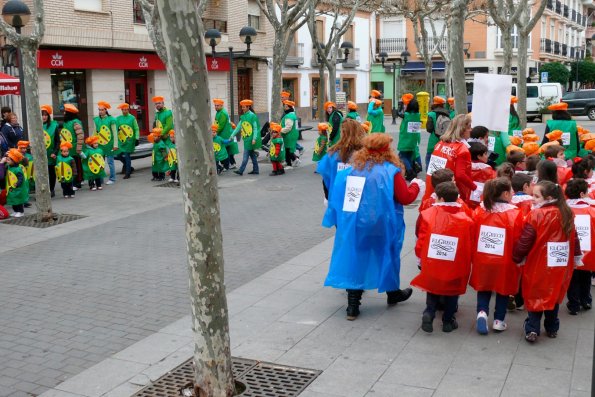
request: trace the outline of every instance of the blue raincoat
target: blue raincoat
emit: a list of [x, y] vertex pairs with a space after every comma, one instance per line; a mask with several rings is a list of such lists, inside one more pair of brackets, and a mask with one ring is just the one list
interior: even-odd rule
[[[377, 289], [380, 293], [399, 289], [400, 257], [404, 236], [405, 228], [402, 205], [394, 201], [394, 177], [401, 170], [388, 162], [381, 165], [375, 165], [370, 171], [366, 166], [363, 170], [347, 169], [337, 173], [329, 198], [329, 205], [322, 224], [327, 227], [336, 226], [336, 234], [330, 266], [324, 285], [342, 289]], [[348, 212], [343, 210], [344, 201], [348, 176], [366, 177], [357, 212]]]

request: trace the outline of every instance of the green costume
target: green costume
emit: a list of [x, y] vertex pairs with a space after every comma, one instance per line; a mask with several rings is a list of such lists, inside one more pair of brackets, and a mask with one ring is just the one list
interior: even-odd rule
[[288, 132], [281, 135], [284, 142], [285, 148], [289, 149], [290, 153], [295, 153], [297, 141], [299, 137], [299, 132], [297, 128], [297, 116], [295, 112], [288, 112], [283, 116], [281, 120], [281, 124], [282, 128], [285, 128], [285, 121], [288, 119], [293, 121], [292, 129]]
[[[434, 132], [431, 132], [428, 140], [427, 153], [433, 153], [435, 145], [439, 142], [440, 138], [441, 137], [437, 136]], [[437, 116], [436, 112], [432, 111], [430, 111], [427, 115], [428, 119], [432, 119], [433, 124], [435, 129], [437, 125]], [[403, 125], [403, 123], [400, 124]]]
[[232, 128], [228, 113], [223, 107], [222, 109], [216, 112], [215, 120], [217, 127], [217, 135], [221, 137], [222, 139], [231, 141], [226, 145], [228, 155], [234, 155], [239, 153], [238, 143], [235, 140], [230, 140], [231, 137], [232, 133]]
[[383, 123], [384, 121], [384, 116], [382, 107], [376, 108], [374, 103], [375, 102], [371, 101], [368, 106], [368, 114], [366, 120], [371, 122], [371, 126], [370, 133], [380, 132], [385, 133], [385, 128]]
[[346, 118], [349, 118], [357, 121], [361, 123], [361, 117], [360, 117], [358, 112], [353, 110], [351, 110], [351, 111], [347, 113]]
[[579, 148], [578, 144], [579, 142], [577, 126], [576, 121], [572, 120], [548, 120], [546, 124], [550, 132], [556, 130], [560, 130], [563, 132], [562, 139], [563, 146], [565, 149], [565, 158], [568, 160], [572, 160], [578, 156]]
[[118, 131], [118, 140], [120, 151], [124, 153], [134, 153], [136, 140], [140, 139], [139, 138], [139, 128], [137, 120], [135, 116], [129, 113], [127, 116], [121, 115], [116, 118], [116, 122]]
[[402, 123], [401, 121], [397, 150], [401, 152], [414, 152], [414, 160], [419, 157], [419, 145], [421, 138], [421, 124], [420, 113], [413, 113], [405, 112], [404, 115]]
[[450, 111], [450, 118], [453, 119], [456, 117], [456, 112], [454, 109]]
[[[6, 181], [6, 189], [7, 193], [6, 200], [6, 205], [19, 205], [24, 204], [29, 201], [29, 186], [25, 169], [22, 165], [17, 165], [13, 166], [8, 166], [5, 177]], [[23, 179], [19, 185], [18, 181], [19, 177]]]
[[218, 161], [223, 161], [227, 159], [229, 157], [224, 140], [221, 136], [217, 135], [213, 137], [213, 148], [215, 156], [215, 160]]
[[120, 150], [113, 150], [113, 149], [117, 142], [116, 142], [118, 131], [116, 120], [113, 116], [100, 117], [98, 116], [94, 118], [95, 130], [95, 135], [99, 137], [99, 147], [102, 151], [104, 156], [111, 157], [118, 154]]
[[83, 150], [84, 155], [84, 159], [82, 160], [83, 174], [84, 179], [88, 181], [106, 177], [105, 168], [105, 161], [103, 157], [104, 156], [103, 152], [101, 148], [93, 148], [85, 144], [85, 148]]
[[69, 142], [72, 144], [72, 148], [69, 151], [69, 156], [73, 156], [77, 155], [76, 149], [77, 147], [77, 138], [74, 127], [75, 124], [79, 124], [82, 128], [82, 122], [78, 119], [73, 119], [63, 124], [63, 128], [60, 132], [60, 139], [61, 143], [64, 142]]
[[328, 139], [326, 135], [319, 135], [315, 143], [314, 150], [312, 157], [313, 162], [314, 161], [320, 161], [325, 154], [326, 156]]
[[72, 165], [74, 164], [74, 160], [71, 156], [63, 157], [61, 153], [57, 155], [55, 169], [56, 167], [56, 173], [57, 181], [61, 183], [71, 183], [73, 180], [73, 174]]
[[34, 174], [34, 160], [33, 156], [29, 153], [25, 153], [23, 157], [27, 158], [28, 162], [27, 166], [23, 168], [25, 168], [25, 173], [26, 177], [29, 182], [30, 189], [35, 187]]
[[168, 169], [168, 164], [165, 158], [167, 154], [167, 148], [164, 142], [161, 140], [153, 144], [152, 161], [152, 172], [165, 173]]
[[174, 123], [173, 114], [171, 110], [164, 107], [159, 111], [155, 112], [155, 116], [154, 127], [162, 129], [162, 139], [165, 141], [169, 141], [169, 133], [174, 127]]
[[177, 151], [175, 143], [171, 142], [171, 140], [166, 140], [168, 141], [164, 141], [165, 147], [166, 145], [167, 155], [165, 161], [167, 166], [167, 170], [172, 171], [174, 171], [178, 169], [178, 162]]
[[49, 124], [43, 124], [44, 139], [46, 150], [47, 155], [48, 165], [52, 166], [56, 164], [56, 159], [51, 157], [52, 154], [56, 154], [55, 140], [55, 135], [57, 131], [58, 127], [58, 123], [53, 119]]
[[509, 136], [515, 136], [522, 137], [522, 129], [519, 118], [514, 116], [513, 114], [509, 114], [509, 125], [508, 132]]
[[[277, 162], [281, 162], [285, 161], [285, 154], [284, 139], [282, 138], [274, 138], [271, 140], [270, 151], [269, 149], [270, 160], [273, 161]], [[278, 155], [275, 155], [276, 151], [276, 145], [279, 144], [280, 146], [280, 150]]]
[[489, 131], [488, 142], [488, 149], [498, 154], [498, 157], [495, 161], [496, 165], [500, 165], [504, 162], [506, 162], [506, 148], [511, 144], [509, 136], [507, 132]]
[[[253, 112], [249, 110], [240, 116], [240, 120], [236, 128], [232, 134], [234, 136], [241, 131], [241, 133], [244, 145], [244, 150], [257, 150], [261, 148], [262, 144], [262, 139], [260, 133], [260, 126], [258, 118]], [[255, 144], [252, 144], [252, 141], [255, 141]]]
[[342, 114], [338, 110], [334, 110], [330, 115], [328, 123], [329, 127], [328, 131], [329, 135], [329, 140], [333, 133], [333, 122], [334, 118], [338, 118], [337, 129], [336, 133], [331, 141], [329, 146], [332, 146], [337, 143], [340, 139], [341, 135], [341, 123], [343, 122], [343, 118]]

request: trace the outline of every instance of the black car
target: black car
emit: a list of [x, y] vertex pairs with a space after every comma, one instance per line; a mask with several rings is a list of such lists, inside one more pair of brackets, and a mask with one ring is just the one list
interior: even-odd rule
[[568, 103], [568, 111], [571, 115], [578, 116], [582, 116], [587, 115], [590, 120], [595, 120], [595, 88], [590, 90], [582, 90], [571, 92], [566, 93], [562, 98], [562, 102]]

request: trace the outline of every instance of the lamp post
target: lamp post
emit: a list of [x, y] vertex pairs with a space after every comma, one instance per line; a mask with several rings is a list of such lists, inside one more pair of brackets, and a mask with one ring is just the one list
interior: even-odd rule
[[575, 81], [575, 91], [578, 91], [579, 87], [579, 67], [580, 55], [581, 47], [577, 46], [575, 49], [576, 68]]
[[[395, 125], [396, 123], [397, 113], [396, 104], [398, 96], [401, 90], [400, 83], [400, 74], [401, 68], [407, 64], [408, 59], [411, 55], [406, 48], [405, 50], [401, 52], [400, 57], [397, 61], [393, 61], [392, 65], [393, 73], [393, 90], [392, 113], [392, 124]], [[383, 68], [385, 67], [385, 62], [388, 58], [388, 53], [383, 51], [379, 54]], [[399, 77], [397, 80], [397, 73]], [[398, 88], [396, 87], [398, 82]]]
[[[257, 35], [256, 30], [250, 26], [245, 26], [240, 31], [239, 35], [242, 41], [246, 44], [247, 48], [245, 51], [234, 51], [232, 46], [228, 46], [228, 56], [230, 64], [229, 81], [230, 114], [230, 120], [235, 122], [234, 118], [235, 110], [233, 86], [233, 74], [234, 70], [233, 59], [250, 56], [250, 47]], [[221, 34], [219, 30], [215, 29], [208, 29], [205, 33], [205, 43], [212, 48], [212, 58], [217, 55], [215, 47], [221, 42]]]
[[[1, 12], [3, 18], [7, 23], [15, 28], [17, 34], [21, 34], [21, 28], [27, 24], [30, 18], [31, 13], [27, 5], [23, 2], [19, 0], [9, 0], [4, 5]], [[21, 107], [23, 128], [26, 134], [28, 134], [28, 127], [26, 105], [26, 100], [24, 86], [24, 75], [21, 52], [19, 48], [17, 48], [17, 54], [19, 77], [21, 88], [20, 99], [21, 97]]]

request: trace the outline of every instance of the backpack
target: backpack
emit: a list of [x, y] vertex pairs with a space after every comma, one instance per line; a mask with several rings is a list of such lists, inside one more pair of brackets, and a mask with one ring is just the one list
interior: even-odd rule
[[436, 125], [434, 129], [434, 133], [438, 136], [442, 136], [447, 130], [450, 127], [451, 119], [447, 116], [443, 114], [439, 113], [437, 115]]

